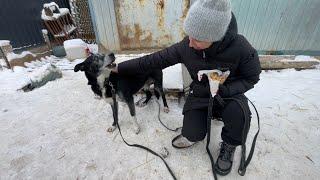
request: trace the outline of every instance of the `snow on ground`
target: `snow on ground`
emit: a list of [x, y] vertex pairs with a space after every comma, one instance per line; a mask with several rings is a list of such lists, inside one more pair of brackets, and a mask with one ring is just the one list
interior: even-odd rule
[[[161, 160], [142, 150], [126, 146], [122, 141], [118, 131], [111, 133], [106, 131], [113, 121], [110, 108], [101, 100], [95, 99], [83, 73], [73, 73], [73, 66], [82, 60], [70, 62], [65, 59], [52, 57], [37, 62], [29, 63], [27, 68], [16, 67], [14, 73], [8, 70], [0, 71], [0, 179], [172, 179]], [[246, 94], [255, 104], [259, 111], [261, 120], [261, 129], [253, 159], [244, 177], [238, 176], [237, 171], [239, 163], [240, 148], [238, 147], [235, 156], [235, 162], [232, 171], [229, 175], [218, 179], [317, 179], [320, 175], [320, 124], [319, 120], [320, 114], [319, 90], [320, 86], [320, 69], [297, 71], [293, 70], [269, 71], [261, 73], [261, 80], [254, 90]], [[178, 150], [171, 147], [171, 139], [178, 134], [170, 132], [160, 125], [157, 119], [157, 105], [154, 101], [146, 107], [137, 109], [137, 117], [142, 129], [139, 135], [134, 134], [128, 109], [122, 103], [119, 112], [120, 123], [124, 136], [129, 142], [142, 144], [158, 152], [162, 147], [166, 147], [170, 153], [167, 161], [179, 179], [213, 179], [207, 154], [205, 150], [205, 142], [200, 142], [191, 148], [183, 150]], [[62, 70], [64, 76], [30, 92], [15, 91], [26, 81], [29, 73], [49, 62], [54, 64]], [[171, 98], [168, 103], [171, 110], [168, 114], [160, 114], [165, 124], [173, 128], [181, 126], [183, 117], [181, 114], [183, 103]], [[215, 158], [217, 157], [222, 122], [213, 122], [211, 149]], [[257, 128], [256, 118], [253, 118], [247, 146], [249, 150], [253, 135]]]

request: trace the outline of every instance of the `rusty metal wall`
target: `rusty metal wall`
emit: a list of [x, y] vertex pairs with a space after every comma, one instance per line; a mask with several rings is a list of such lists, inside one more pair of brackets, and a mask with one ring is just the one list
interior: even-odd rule
[[140, 49], [157, 48], [166, 47], [180, 40], [185, 36], [182, 27], [183, 21], [189, 6], [189, 0], [136, 0], [132, 1], [122, 0], [117, 0], [115, 3], [115, 8], [117, 20], [117, 25], [119, 33], [120, 45], [122, 50], [129, 49]]
[[[89, 0], [92, 6], [91, 11], [92, 16], [95, 22], [97, 39], [107, 48], [113, 50], [131, 50], [161, 48], [166, 47], [181, 40], [184, 36], [182, 25], [190, 4], [196, 0]], [[245, 35], [249, 41], [262, 54], [277, 52], [281, 54], [297, 54], [320, 55], [320, 20], [319, 6], [320, 8], [320, 0], [231, 0], [233, 12], [237, 17], [239, 33]]]
[[190, 0], [112, 0], [93, 0], [88, 2], [92, 10], [91, 14], [95, 21], [97, 41], [103, 44], [107, 49], [116, 50], [126, 50], [149, 49], [160, 48], [168, 46], [179, 41], [184, 37], [184, 33], [182, 27], [183, 22], [190, 4]]

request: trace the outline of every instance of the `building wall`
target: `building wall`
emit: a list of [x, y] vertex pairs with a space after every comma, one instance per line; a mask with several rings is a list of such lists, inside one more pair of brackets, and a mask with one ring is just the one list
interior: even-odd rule
[[[182, 25], [190, 4], [195, 0], [136, 0], [132, 1], [120, 0], [90, 0], [91, 12], [96, 30], [96, 35], [99, 41], [107, 48], [111, 50], [141, 50], [167, 47], [172, 44], [181, 40], [184, 36]], [[320, 13], [317, 12], [320, 5], [320, 0], [231, 0], [233, 12], [234, 12], [238, 22], [239, 33], [244, 35], [261, 54], [271, 54], [275, 53], [286, 54], [299, 54], [320, 55], [320, 49]]]

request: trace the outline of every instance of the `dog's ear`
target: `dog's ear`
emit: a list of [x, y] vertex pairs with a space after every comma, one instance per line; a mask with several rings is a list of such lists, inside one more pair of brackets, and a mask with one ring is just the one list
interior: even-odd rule
[[80, 71], [84, 71], [85, 64], [83, 63], [79, 63], [81, 64], [77, 64], [74, 69], [74, 72], [78, 72], [80, 69]]

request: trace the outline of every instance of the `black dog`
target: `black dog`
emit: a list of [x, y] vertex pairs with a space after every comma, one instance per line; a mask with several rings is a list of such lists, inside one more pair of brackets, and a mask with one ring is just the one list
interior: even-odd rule
[[150, 87], [150, 83], [154, 83], [154, 88], [156, 97], [159, 98], [161, 93], [165, 109], [163, 111], [168, 112], [169, 110], [163, 90], [162, 81], [162, 75], [163, 75], [161, 70], [156, 70], [144, 73], [139, 74], [134, 76], [126, 76], [111, 72], [111, 70], [116, 64], [114, 63], [115, 57], [113, 53], [106, 56], [99, 54], [92, 54], [83, 62], [75, 66], [74, 71], [76, 72], [80, 71], [84, 71], [87, 79], [88, 79], [88, 85], [90, 85], [93, 92], [97, 95], [101, 97], [108, 103], [112, 106], [114, 121], [111, 128], [107, 129], [110, 132], [114, 131], [116, 127], [116, 120], [115, 115], [117, 115], [116, 108], [118, 105], [113, 103], [112, 98], [112, 89], [122, 102], [123, 101], [128, 105], [131, 115], [134, 119], [134, 123], [135, 127], [134, 130], [136, 134], [139, 133], [140, 129], [136, 117], [133, 94], [137, 93], [145, 84], [145, 91], [147, 98], [143, 104], [146, 104], [150, 99], [152, 95], [151, 90], [146, 87]]

